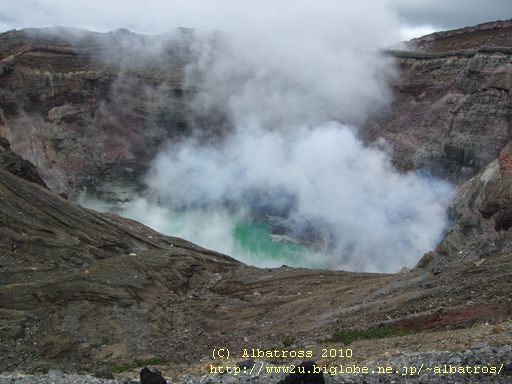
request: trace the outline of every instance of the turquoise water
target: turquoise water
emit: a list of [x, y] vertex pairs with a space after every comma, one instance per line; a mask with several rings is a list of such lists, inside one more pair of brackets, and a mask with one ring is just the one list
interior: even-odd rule
[[297, 244], [289, 242], [274, 242], [271, 237], [270, 226], [264, 223], [246, 220], [238, 223], [233, 230], [233, 235], [236, 247], [243, 253], [246, 253], [275, 261], [282, 261], [283, 264], [298, 265], [305, 261], [307, 252], [305, 248]]

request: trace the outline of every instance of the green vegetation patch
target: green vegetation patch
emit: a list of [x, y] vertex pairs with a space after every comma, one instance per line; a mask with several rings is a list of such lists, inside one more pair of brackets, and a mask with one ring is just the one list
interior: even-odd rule
[[385, 327], [363, 329], [347, 330], [338, 330], [333, 333], [331, 337], [325, 340], [325, 342], [341, 342], [347, 345], [357, 340], [387, 338], [391, 337], [404, 336], [414, 333], [412, 331], [406, 330], [396, 330], [391, 328], [387, 326], [383, 326]]
[[34, 375], [44, 375], [48, 374], [49, 370], [49, 368], [47, 367], [38, 367], [34, 369], [29, 371], [29, 374]]
[[295, 344], [296, 340], [295, 338], [291, 337], [287, 337], [282, 341], [283, 347], [287, 348]]

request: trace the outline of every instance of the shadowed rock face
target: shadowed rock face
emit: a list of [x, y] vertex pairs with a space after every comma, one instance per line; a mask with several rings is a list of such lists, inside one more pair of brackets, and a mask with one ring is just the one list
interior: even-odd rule
[[4, 169], [13, 174], [20, 177], [32, 182], [36, 183], [44, 187], [46, 187], [45, 183], [40, 177], [34, 165], [28, 161], [13, 153], [10, 148], [9, 142], [4, 138], [0, 138], [0, 168]]
[[458, 192], [457, 197], [451, 209], [451, 213], [454, 225], [443, 241], [434, 252], [429, 253], [423, 257], [419, 264], [420, 267], [438, 271], [448, 265], [468, 261], [478, 263], [495, 256], [512, 250], [512, 190], [512, 144], [508, 144], [501, 152], [498, 159], [494, 160], [477, 175], [460, 186]]

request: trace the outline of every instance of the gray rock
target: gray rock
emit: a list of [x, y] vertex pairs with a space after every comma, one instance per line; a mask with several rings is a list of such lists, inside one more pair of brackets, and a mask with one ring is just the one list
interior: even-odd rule
[[114, 379], [114, 377], [113, 375], [107, 367], [100, 367], [94, 371], [94, 376], [99, 378]]
[[52, 378], [63, 377], [64, 375], [64, 373], [62, 371], [54, 369], [50, 369], [47, 374], [49, 378], [50, 377]]

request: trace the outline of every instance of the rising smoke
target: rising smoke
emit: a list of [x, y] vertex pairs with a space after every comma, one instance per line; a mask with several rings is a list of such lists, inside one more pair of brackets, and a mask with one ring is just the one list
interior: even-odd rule
[[[258, 204], [264, 208], [287, 207], [286, 216], [295, 220], [287, 221], [292, 225], [304, 221], [329, 223], [335, 236], [331, 249], [312, 255], [310, 260], [301, 259], [300, 263], [353, 270], [378, 271], [395, 271], [401, 267], [414, 265], [420, 256], [435, 246], [446, 224], [445, 209], [450, 190], [444, 183], [422, 178], [412, 173], [403, 175], [394, 170], [386, 153], [376, 148], [365, 148], [351, 129], [333, 121], [313, 127], [297, 126], [292, 138], [277, 131], [266, 131], [261, 129], [241, 130], [226, 140], [221, 147], [199, 145], [192, 140], [186, 144], [160, 154], [153, 164], [152, 172], [148, 180], [149, 190], [165, 206], [176, 212], [183, 212], [180, 234], [200, 241], [204, 244], [259, 265], [273, 265], [289, 261], [265, 259], [265, 255], [237, 254], [232, 232], [237, 222], [252, 207]], [[180, 229], [168, 227], [162, 211], [147, 207], [147, 202], [137, 202], [154, 222], [149, 224], [168, 231]], [[268, 192], [261, 196], [260, 191]]]
[[[443, 182], [422, 177], [413, 173], [401, 174], [391, 166], [389, 148], [382, 142], [368, 148], [357, 138], [356, 127], [362, 127], [368, 118], [384, 111], [393, 97], [388, 83], [397, 77], [392, 60], [380, 53], [379, 49], [397, 41], [400, 27], [393, 12], [382, 1], [367, 1], [361, 6], [339, 1], [276, 0], [270, 1], [221, 0], [214, 3], [194, 0], [186, 3], [175, 1], [177, 14], [183, 13], [194, 30], [156, 37], [138, 36], [122, 30], [106, 37], [122, 48], [117, 54], [106, 50], [100, 60], [120, 65], [123, 69], [111, 90], [113, 103], [100, 106], [99, 112], [108, 117], [110, 107], [127, 114], [143, 99], [147, 110], [181, 119], [180, 115], [193, 115], [201, 124], [190, 127], [191, 135], [181, 139], [177, 136], [156, 156], [146, 177], [146, 191], [125, 206], [123, 214], [141, 221], [164, 233], [182, 237], [258, 266], [290, 265], [335, 268], [359, 271], [391, 272], [414, 265], [423, 254], [436, 246], [447, 224], [445, 209], [452, 196], [452, 189]], [[169, 104], [169, 85], [148, 86], [130, 77], [130, 70], [149, 67], [158, 70], [179, 66], [183, 56], [187, 58], [185, 91], [190, 105]], [[124, 128], [124, 120], [115, 119], [118, 113], [107, 119], [110, 126]], [[90, 200], [81, 203], [104, 210], [109, 206], [95, 204]], [[170, 39], [186, 39], [184, 44], [168, 44]], [[150, 132], [162, 132], [162, 127], [150, 127]], [[189, 17], [207, 13], [207, 19]]]
[[[378, 49], [397, 40], [398, 24], [394, 15], [381, 1], [369, 1], [362, 6], [336, 1], [281, 0], [272, 2], [224, 1], [217, 3], [209, 24], [215, 31], [196, 30], [192, 49], [194, 58], [187, 68], [187, 87], [194, 96], [191, 108], [199, 117], [221, 113], [229, 120], [223, 136], [215, 126], [207, 127], [205, 132], [182, 141], [170, 143], [155, 159], [147, 176], [147, 192], [132, 202], [126, 209], [126, 215], [139, 219], [165, 233], [181, 236], [253, 264], [264, 266], [287, 264], [336, 268], [361, 271], [393, 272], [414, 265], [422, 254], [434, 248], [447, 225], [445, 211], [452, 195], [452, 189], [442, 182], [424, 178], [412, 173], [401, 174], [391, 166], [389, 153], [384, 147], [365, 147], [352, 127], [362, 125], [367, 118], [384, 110], [392, 99], [388, 83], [396, 76], [392, 61], [379, 53]], [[295, 258], [268, 256], [263, 251], [239, 247], [234, 237], [237, 226], [242, 220], [265, 220], [275, 227], [285, 227], [284, 236], [299, 238], [308, 232], [326, 235]]]

